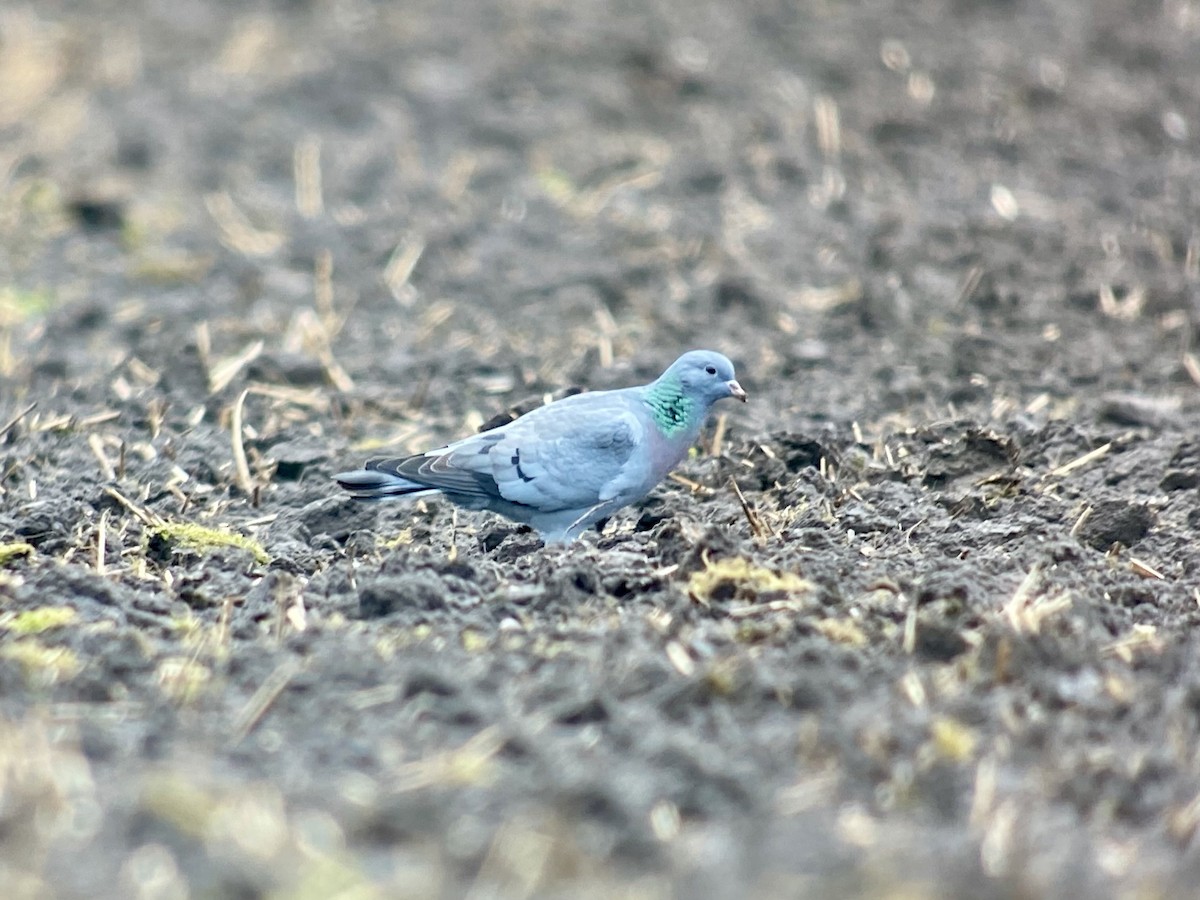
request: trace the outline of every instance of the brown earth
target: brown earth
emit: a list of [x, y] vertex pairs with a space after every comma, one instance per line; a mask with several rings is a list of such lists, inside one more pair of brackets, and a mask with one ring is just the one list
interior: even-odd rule
[[[1200, 511], [1200, 362], [1200, 7], [1190, 2], [637, 2], [386, 3], [43, 0], [0, 8], [0, 541], [0, 879], [6, 896], [217, 897], [445, 896], [1182, 897], [1200, 885]], [[532, 533], [439, 503], [362, 507], [339, 496], [328, 477], [382, 447], [409, 451], [468, 433], [495, 414], [553, 391], [640, 383], [694, 345], [733, 356], [752, 402], [714, 422], [678, 479], [571, 547], [543, 549]]]

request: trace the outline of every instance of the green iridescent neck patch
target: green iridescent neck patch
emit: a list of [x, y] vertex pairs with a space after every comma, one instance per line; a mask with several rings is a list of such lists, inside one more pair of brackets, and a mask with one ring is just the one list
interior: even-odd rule
[[650, 408], [655, 422], [664, 435], [671, 437], [691, 427], [694, 423], [696, 411], [696, 402], [684, 393], [680, 380], [676, 377], [664, 377], [654, 384], [648, 392], [645, 401]]

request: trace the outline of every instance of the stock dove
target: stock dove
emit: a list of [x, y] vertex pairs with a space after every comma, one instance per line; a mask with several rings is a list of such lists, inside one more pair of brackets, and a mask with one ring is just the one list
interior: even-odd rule
[[577, 394], [540, 407], [503, 426], [409, 457], [368, 459], [363, 469], [337, 474], [335, 480], [355, 498], [365, 500], [422, 496], [437, 492], [466, 509], [489, 510], [537, 529], [545, 543], [572, 541], [593, 524], [647, 495], [686, 455], [695, 442], [711, 405], [725, 397], [747, 400], [730, 361], [717, 351], [697, 350], [683, 354], [657, 380], [642, 386]]

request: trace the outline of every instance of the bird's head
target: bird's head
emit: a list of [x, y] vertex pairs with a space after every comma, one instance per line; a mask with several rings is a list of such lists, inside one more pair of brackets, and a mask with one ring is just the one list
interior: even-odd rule
[[685, 393], [707, 406], [727, 396], [746, 402], [747, 395], [736, 379], [733, 365], [728, 358], [718, 352], [706, 350], [695, 350], [684, 354], [672, 364], [663, 377], [674, 375], [679, 379]]

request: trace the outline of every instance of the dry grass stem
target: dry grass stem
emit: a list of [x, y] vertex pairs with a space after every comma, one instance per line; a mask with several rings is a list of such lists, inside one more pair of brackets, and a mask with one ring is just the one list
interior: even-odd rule
[[912, 655], [915, 651], [918, 619], [917, 614], [917, 605], [915, 601], [910, 603], [905, 619], [902, 641], [902, 649], [906, 655]]
[[1059, 466], [1050, 471], [1049, 476], [1054, 477], [1062, 477], [1090, 464], [1106, 456], [1113, 446], [1113, 442], [1108, 442], [1088, 452], [1077, 458]]
[[600, 364], [602, 368], [610, 368], [614, 360], [614, 352], [613, 339], [619, 332], [619, 328], [609, 309], [601, 304], [595, 311], [594, 316], [597, 328], [597, 350]]
[[128, 498], [112, 487], [104, 487], [104, 492], [115, 500], [137, 518], [145, 525], [155, 527], [165, 525], [165, 520], [155, 512], [139, 505]]
[[1138, 559], [1133, 558], [1129, 560], [1129, 566], [1130, 570], [1141, 577], [1161, 581], [1166, 580], [1166, 576], [1152, 567]]
[[956, 307], [963, 307], [971, 300], [982, 281], [985, 271], [982, 266], [976, 265], [969, 268], [958, 291], [955, 303]]
[[327, 249], [321, 249], [314, 259], [314, 298], [316, 310], [328, 339], [334, 337], [341, 327], [334, 310], [334, 301], [332, 277], [333, 269], [333, 254]]
[[474, 882], [464, 894], [464, 900], [485, 900], [500, 896], [526, 899], [547, 894], [546, 884], [557, 875], [554, 865], [556, 853], [562, 854], [558, 833], [544, 833], [519, 821], [505, 821], [499, 827], [476, 874]]
[[197, 351], [201, 363], [208, 375], [208, 380], [211, 386], [212, 377], [211, 372], [211, 355], [212, 351], [210, 327], [208, 321], [202, 321], [195, 326], [194, 332]]
[[82, 430], [86, 430], [101, 424], [116, 420], [120, 417], [120, 412], [116, 410], [104, 410], [78, 418], [76, 422], [76, 427]]
[[677, 641], [671, 641], [666, 645], [665, 650], [668, 660], [678, 673], [685, 677], [689, 677], [695, 673], [695, 663], [686, 648]]
[[383, 281], [398, 303], [407, 307], [415, 297], [415, 292], [407, 289], [410, 278], [425, 249], [425, 243], [417, 238], [400, 242], [391, 255], [383, 273]]
[[752, 535], [757, 538], [776, 537], [774, 531], [763, 520], [758, 513], [745, 498], [735, 479], [731, 478], [729, 482], [737, 498], [749, 525]]
[[1182, 359], [1182, 364], [1185, 371], [1194, 384], [1200, 386], [1200, 359], [1193, 353], [1189, 351], [1184, 353]]
[[1157, 628], [1153, 625], [1143, 624], [1135, 624], [1129, 635], [1114, 641], [1102, 648], [1102, 652], [1107, 655], [1114, 655], [1127, 663], [1132, 662], [1137, 651], [1146, 650], [1156, 654], [1161, 653], [1165, 646], [1163, 639], [1159, 637]]
[[781, 612], [800, 612], [805, 609], [806, 603], [799, 600], [787, 599], [756, 603], [730, 609], [726, 612], [729, 618], [736, 619], [750, 618], [765, 614]]
[[102, 576], [106, 574], [106, 566], [105, 562], [107, 538], [107, 527], [109, 511], [106, 509], [102, 511], [97, 527], [96, 540], [96, 548], [95, 569], [97, 573]]
[[831, 767], [826, 771], [821, 771], [813, 775], [804, 777], [795, 783], [781, 790], [777, 795], [775, 801], [775, 810], [780, 816], [787, 817], [797, 816], [807, 810], [830, 803], [835, 796], [839, 781], [839, 777], [835, 767]]
[[830, 462], [827, 457], [823, 455], [820, 459], [818, 469], [822, 478], [832, 482], [837, 482], [837, 468]]
[[694, 493], [699, 494], [712, 494], [713, 490], [705, 485], [677, 473], [671, 473], [668, 477], [668, 479], [686, 487]]
[[306, 630], [307, 626], [307, 614], [302, 595], [298, 595], [290, 606], [286, 607], [285, 618], [288, 624], [297, 632], [302, 632]]
[[248, 257], [262, 257], [269, 256], [283, 246], [283, 235], [265, 229], [255, 228], [226, 191], [207, 194], [204, 198], [204, 204], [221, 234], [221, 242], [232, 250], [243, 254]]
[[1013, 630], [1019, 633], [1037, 634], [1045, 620], [1069, 608], [1073, 602], [1069, 594], [1064, 593], [1052, 596], [1034, 598], [1034, 592], [1041, 575], [1041, 565], [1034, 565], [1027, 574], [1002, 610]]
[[242, 370], [261, 355], [265, 345], [263, 340], [259, 339], [252, 342], [239, 353], [218, 362], [209, 369], [209, 387], [210, 393], [218, 393], [225, 389], [237, 376]]
[[1196, 281], [1200, 280], [1200, 237], [1194, 236], [1189, 239], [1186, 249], [1184, 264], [1184, 273], [1186, 278], [1190, 281]]
[[852, 278], [839, 284], [822, 288], [809, 286], [800, 289], [789, 297], [790, 301], [807, 311], [817, 313], [829, 312], [837, 308], [861, 300], [863, 289], [859, 279]]
[[720, 413], [717, 418], [713, 435], [710, 444], [709, 452], [711, 456], [720, 457], [723, 447], [723, 442], [727, 427], [728, 413]]
[[456, 749], [451, 749], [401, 767], [393, 781], [392, 788], [396, 792], [417, 790], [437, 785], [473, 785], [490, 780], [492, 772], [492, 760], [504, 746], [505, 740], [500, 728], [493, 726], [485, 729]]
[[911, 669], [901, 677], [897, 685], [899, 690], [912, 705], [916, 708], [924, 707], [928, 701], [928, 694], [919, 674]]
[[306, 219], [313, 219], [322, 213], [324, 208], [320, 159], [321, 145], [319, 138], [309, 135], [297, 142], [293, 154], [293, 173], [295, 184], [295, 201], [298, 212]]
[[161, 377], [161, 373], [144, 362], [135, 356], [130, 358], [127, 363], [127, 368], [130, 374], [137, 380], [148, 386], [153, 386], [158, 383]]
[[230, 742], [235, 746], [245, 740], [259, 723], [290, 682], [302, 668], [296, 660], [289, 658], [282, 663], [267, 677], [247, 703], [239, 715], [232, 730], [233, 735]]
[[0, 427], [0, 439], [6, 435], [31, 412], [36, 409], [38, 403], [35, 401], [16, 414]]
[[251, 394], [294, 405], [318, 411], [328, 409], [330, 404], [327, 392], [320, 388], [309, 389], [299, 388], [282, 385], [265, 384], [256, 382], [248, 386]]
[[267, 256], [275, 252], [283, 245], [284, 239], [281, 234], [253, 226], [228, 193], [223, 191], [207, 194], [204, 199], [205, 205], [219, 229], [221, 242], [226, 246], [246, 256], [257, 257]]
[[244, 403], [251, 389], [247, 388], [242, 391], [234, 405], [231, 416], [231, 443], [236, 482], [240, 490], [248, 496], [253, 494], [254, 486], [245, 452], [243, 438], [243, 417]]
[[29, 422], [30, 431], [44, 432], [49, 431], [61, 431], [73, 426], [77, 419], [72, 415], [59, 415], [49, 414], [46, 418], [42, 418], [42, 414], [38, 413]]
[[840, 156], [842, 145], [839, 110], [835, 100], [827, 95], [818, 95], [814, 101], [814, 116], [817, 133], [817, 142], [823, 157], [828, 162], [836, 161]]
[[1145, 304], [1146, 292], [1142, 286], [1133, 287], [1124, 298], [1118, 300], [1111, 285], [1105, 284], [1099, 288], [1099, 304], [1101, 312], [1108, 317], [1129, 322], [1139, 317]]
[[443, 171], [439, 184], [439, 190], [445, 199], [452, 202], [459, 200], [466, 191], [478, 165], [478, 161], [475, 156], [467, 152], [459, 151], [452, 157]]
[[586, 221], [594, 218], [607, 206], [621, 190], [651, 190], [662, 181], [663, 171], [660, 167], [649, 166], [628, 174], [621, 174], [605, 180], [591, 189], [579, 192], [567, 206], [572, 214]]
[[1029, 415], [1035, 415], [1039, 413], [1050, 405], [1052, 399], [1049, 393], [1043, 392], [1036, 396], [1025, 405], [1025, 412]]
[[96, 433], [92, 433], [88, 437], [87, 443], [98, 462], [103, 480], [111, 482], [116, 481], [116, 472], [103, 447], [103, 440], [100, 435]]
[[1167, 828], [1172, 837], [1182, 845], [1186, 846], [1191, 843], [1200, 825], [1200, 793], [1184, 806], [1175, 808], [1167, 817]]
[[400, 696], [400, 689], [397, 685], [388, 683], [375, 687], [363, 689], [352, 693], [347, 696], [347, 704], [356, 711], [364, 711], [368, 709], [393, 702]]
[[331, 384], [337, 389], [345, 393], [353, 390], [354, 386], [353, 380], [332, 354], [332, 334], [323, 319], [313, 309], [304, 309], [297, 314], [293, 326], [306, 348], [316, 356]]
[[971, 803], [968, 820], [973, 829], [983, 827], [995, 804], [997, 783], [997, 766], [995, 758], [990, 756], [980, 760], [976, 770]]
[[989, 877], [998, 877], [1009, 870], [1010, 860], [1016, 826], [1020, 818], [1018, 808], [1013, 800], [1005, 800], [987, 821], [984, 827], [984, 834], [980, 844], [980, 859], [984, 870]]

